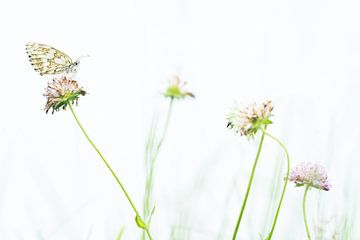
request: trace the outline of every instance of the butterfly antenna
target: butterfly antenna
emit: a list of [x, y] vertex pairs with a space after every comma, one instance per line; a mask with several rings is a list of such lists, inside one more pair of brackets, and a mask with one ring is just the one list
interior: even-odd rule
[[90, 55], [84, 55], [80, 56], [77, 60], [79, 63], [81, 59], [88, 57], [90, 57]]

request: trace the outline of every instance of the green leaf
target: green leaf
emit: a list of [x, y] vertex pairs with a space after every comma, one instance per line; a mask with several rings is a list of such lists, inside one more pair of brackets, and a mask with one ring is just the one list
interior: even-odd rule
[[150, 225], [152, 218], [153, 215], [155, 210], [155, 204], [151, 212], [148, 222], [148, 226], [150, 226]]
[[265, 119], [263, 122], [263, 124], [268, 125], [268, 124], [272, 124], [273, 122], [269, 119]]
[[139, 228], [146, 229], [146, 224], [139, 215], [136, 215], [135, 220], [136, 223]]

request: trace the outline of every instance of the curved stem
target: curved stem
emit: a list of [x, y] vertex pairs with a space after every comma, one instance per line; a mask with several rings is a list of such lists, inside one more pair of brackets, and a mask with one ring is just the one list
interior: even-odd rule
[[277, 209], [272, 226], [271, 230], [266, 239], [269, 240], [271, 239], [275, 228], [280, 210], [285, 193], [288, 181], [290, 170], [290, 157], [286, 147], [285, 146], [281, 141], [266, 131], [266, 129], [264, 129], [260, 128], [260, 129], [263, 133], [277, 142], [284, 151], [286, 155], [287, 161], [287, 169], [284, 186], [283, 187], [279, 203]]
[[312, 240], [311, 239], [310, 233], [307, 221], [306, 212], [306, 201], [307, 193], [309, 189], [309, 185], [307, 185], [305, 189], [303, 198], [302, 205], [303, 214], [304, 222], [306, 230], [308, 240]]
[[248, 197], [252, 183], [254, 176], [257, 164], [259, 158], [263, 143], [265, 134], [263, 131], [261, 138], [259, 146], [257, 152], [256, 157], [254, 161], [251, 173], [247, 187], [246, 193], [244, 198], [239, 216], [234, 231], [233, 235], [232, 240], [235, 240], [237, 235], [237, 234], [242, 218], [246, 205]]
[[[118, 177], [117, 176], [107, 161], [100, 151], [96, 146], [92, 140], [91, 140], [86, 131], [82, 125], [73, 109], [72, 104], [69, 100], [68, 103], [68, 104], [71, 111], [78, 125], [82, 131], [88, 141], [98, 154], [105, 164], [119, 185], [126, 197], [131, 206], [136, 214], [136, 216], [139, 216], [140, 218], [140, 215], [135, 206], [128, 193]], [[152, 240], [152, 238], [148, 229], [146, 225], [145, 228], [145, 229], [150, 240]]]

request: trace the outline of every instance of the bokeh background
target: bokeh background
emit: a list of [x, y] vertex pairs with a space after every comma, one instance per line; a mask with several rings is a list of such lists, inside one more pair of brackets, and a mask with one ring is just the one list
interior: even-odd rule
[[[326, 166], [333, 188], [328, 192], [311, 191], [308, 197], [309, 220], [313, 234], [322, 239], [360, 239], [359, 222], [360, 211], [357, 204], [359, 200], [360, 70], [360, 3], [355, 0], [295, 0], [217, 1], [194, 0], [72, 1], [14, 0], [0, 2], [1, 43], [0, 48], [1, 81], [0, 154], [0, 239], [92, 240], [115, 239], [121, 228], [125, 227], [124, 240], [139, 239], [139, 231], [135, 224], [132, 210], [110, 174], [79, 130], [69, 111], [46, 115], [42, 109], [46, 100], [42, 95], [48, 79], [40, 76], [31, 68], [24, 50], [26, 42], [32, 41], [49, 44], [67, 53], [74, 59], [82, 55], [91, 55], [83, 60], [76, 78], [89, 94], [81, 99], [76, 110], [86, 129], [119, 175], [140, 209], [142, 205], [144, 186], [144, 154], [146, 138], [153, 119], [158, 119], [158, 126], [161, 130], [168, 102], [162, 95], [170, 75], [177, 74], [188, 83], [187, 89], [195, 93], [196, 99], [176, 102], [167, 136], [157, 162], [154, 192], [156, 208], [152, 223], [154, 239], [195, 240], [230, 239], [238, 214], [258, 142], [236, 136], [226, 129], [226, 113], [235, 102], [245, 104], [269, 98], [274, 102], [274, 124], [267, 130], [284, 141], [288, 148], [294, 165], [303, 161], [312, 161]], [[259, 239], [268, 232], [275, 208], [285, 170], [285, 156], [277, 144], [266, 138], [248, 204], [238, 239]], [[289, 185], [273, 239], [287, 239], [302, 240], [306, 238], [301, 211], [302, 190]]]

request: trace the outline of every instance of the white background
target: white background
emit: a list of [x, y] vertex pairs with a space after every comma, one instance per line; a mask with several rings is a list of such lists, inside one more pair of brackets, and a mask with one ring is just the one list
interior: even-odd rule
[[[176, 101], [168, 134], [156, 166], [155, 190], [156, 208], [151, 231], [156, 239], [169, 239], [172, 227], [183, 230], [173, 240], [230, 239], [238, 214], [257, 144], [235, 135], [226, 129], [226, 114], [235, 101], [245, 104], [262, 99], [272, 99], [274, 103], [274, 124], [268, 130], [288, 145], [293, 165], [305, 161], [317, 162], [327, 167], [333, 188], [328, 192], [311, 191], [308, 198], [309, 216], [313, 233], [315, 228], [324, 227], [328, 237], [341, 231], [345, 215], [354, 225], [352, 239], [360, 239], [359, 225], [360, 210], [356, 204], [359, 190], [360, 55], [360, 3], [355, 0], [305, 0], [207, 1], [203, 0], [109, 1], [24, 1], [14, 0], [0, 2], [1, 43], [0, 48], [1, 83], [0, 152], [0, 239], [92, 240], [115, 239], [121, 227], [125, 226], [124, 240], [138, 239], [139, 231], [133, 222], [134, 214], [112, 177], [79, 130], [69, 111], [46, 115], [43, 110], [45, 99], [42, 94], [48, 80], [33, 71], [24, 50], [26, 42], [31, 41], [49, 44], [67, 53], [74, 59], [82, 55], [91, 55], [82, 61], [76, 78], [90, 95], [81, 98], [76, 110], [86, 129], [119, 175], [140, 210], [144, 186], [144, 144], [154, 113], [158, 113], [161, 127], [168, 101], [161, 96], [170, 74], [178, 74], [188, 83], [187, 88], [196, 94], [196, 100]], [[283, 153], [271, 139], [266, 139], [247, 209], [240, 230], [239, 239], [259, 239], [259, 233], [266, 233], [271, 225], [264, 221], [275, 214], [269, 202], [269, 192], [275, 178], [274, 169], [285, 162]], [[273, 239], [306, 239], [300, 207], [303, 189], [296, 189], [290, 183]]]

